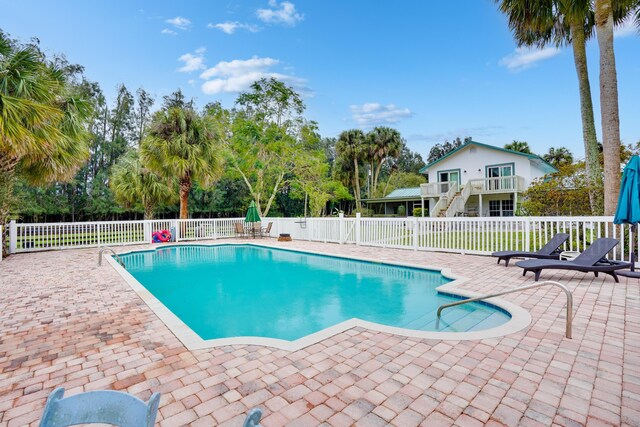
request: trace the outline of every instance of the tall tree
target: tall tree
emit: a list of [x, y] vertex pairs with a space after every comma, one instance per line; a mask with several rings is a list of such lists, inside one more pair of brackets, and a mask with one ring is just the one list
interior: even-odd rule
[[[0, 187], [12, 188], [18, 173], [34, 183], [40, 183], [69, 179], [89, 155], [87, 125], [92, 115], [92, 106], [77, 85], [77, 79], [82, 67], [70, 66], [64, 61], [48, 60], [36, 45], [23, 45], [16, 42], [0, 31], [0, 181]], [[13, 197], [3, 197], [0, 201], [0, 222], [5, 222], [12, 207], [9, 203]]]
[[338, 157], [342, 158], [342, 163], [350, 169], [349, 177], [351, 181], [357, 210], [361, 210], [360, 166], [366, 154], [366, 149], [365, 144], [366, 138], [364, 133], [358, 129], [353, 129], [341, 132], [336, 145], [336, 152]]
[[404, 142], [399, 132], [395, 129], [387, 127], [376, 127], [366, 134], [368, 153], [368, 158], [372, 177], [370, 189], [368, 197], [371, 197], [371, 194], [376, 192], [381, 171], [384, 165], [391, 159], [395, 159], [400, 155]]
[[160, 204], [167, 203], [171, 203], [175, 198], [174, 190], [169, 186], [170, 181], [144, 166], [140, 160], [139, 155], [137, 151], [132, 150], [118, 161], [111, 170], [111, 175], [110, 186], [115, 196], [116, 201], [125, 207], [134, 207], [138, 204], [141, 204], [144, 211], [144, 219], [153, 219], [155, 211]]
[[509, 26], [513, 32], [516, 43], [520, 46], [530, 46], [543, 47], [549, 44], [559, 46], [572, 44], [574, 63], [578, 79], [583, 136], [585, 151], [587, 178], [589, 182], [591, 211], [595, 214], [602, 210], [602, 192], [598, 191], [602, 178], [602, 169], [598, 161], [598, 149], [591, 93], [588, 73], [586, 53], [586, 40], [591, 37], [593, 30], [593, 14], [590, 8], [590, 0], [543, 0], [539, 1], [517, 0], [496, 0], [501, 11], [507, 15], [509, 22]]
[[138, 147], [141, 143], [144, 136], [144, 133], [151, 117], [151, 109], [155, 101], [155, 100], [144, 88], [139, 88], [136, 92], [136, 104], [134, 119], [134, 133], [135, 131], [134, 139]]
[[303, 154], [309, 141], [317, 139], [317, 126], [315, 122], [304, 120], [303, 114], [305, 106], [299, 94], [292, 88], [273, 78], [263, 78], [253, 83], [250, 90], [239, 95], [236, 102], [238, 108], [232, 119], [232, 129], [228, 152], [229, 164], [241, 178], [255, 201], [260, 216], [267, 216], [275, 200], [279, 190], [288, 183], [296, 166], [296, 159]]
[[430, 151], [428, 157], [427, 162], [431, 163], [443, 157], [450, 152], [458, 148], [464, 144], [471, 141], [473, 139], [470, 137], [465, 137], [463, 141], [458, 137], [451, 142], [447, 140], [442, 144], [438, 143], [433, 146]]
[[569, 165], [573, 163], [573, 155], [570, 150], [565, 147], [559, 147], [557, 148], [551, 147], [548, 152], [548, 153], [542, 156], [544, 160], [551, 164], [558, 169], [563, 166]]
[[514, 140], [514, 141], [505, 145], [504, 148], [507, 149], [524, 153], [530, 154], [532, 153], [530, 148], [527, 142]]
[[417, 174], [419, 174], [421, 169], [426, 165], [422, 157], [419, 153], [411, 151], [406, 145], [404, 145], [399, 156], [396, 164], [399, 171], [402, 172], [407, 172]]
[[195, 180], [205, 187], [212, 184], [222, 175], [223, 165], [223, 160], [221, 152], [223, 142], [221, 133], [217, 123], [208, 115], [200, 114], [188, 106], [183, 108], [177, 107], [171, 107], [159, 111], [155, 113], [149, 128], [148, 135], [144, 138], [140, 148], [142, 161], [159, 174], [168, 178], [174, 177], [178, 180], [180, 201], [180, 218], [185, 219], [189, 218], [188, 205], [189, 193]]
[[612, 0], [595, 0], [595, 19], [600, 58], [600, 101], [603, 138], [604, 168], [605, 172], [604, 181], [604, 215], [615, 215], [620, 184], [620, 137], [618, 100], [617, 77], [615, 61], [613, 32], [614, 22]]

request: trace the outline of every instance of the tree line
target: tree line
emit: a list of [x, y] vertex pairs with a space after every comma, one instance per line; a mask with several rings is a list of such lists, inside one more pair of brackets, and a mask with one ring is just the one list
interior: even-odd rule
[[[12, 218], [28, 221], [62, 221], [103, 220], [165, 217], [242, 216], [250, 200], [254, 200], [261, 215], [318, 215], [360, 207], [361, 197], [388, 191], [413, 179], [424, 163], [418, 154], [411, 152], [396, 129], [379, 127], [364, 135], [357, 149], [349, 155], [343, 149], [342, 138], [321, 138], [316, 122], [306, 118], [304, 101], [292, 88], [275, 79], [261, 79], [239, 95], [233, 108], [225, 109], [218, 103], [209, 103], [200, 109], [179, 90], [163, 98], [155, 112], [156, 99], [142, 87], [133, 93], [121, 84], [112, 102], [108, 102], [100, 86], [85, 77], [81, 66], [71, 64], [62, 56], [46, 57], [35, 41], [21, 43], [0, 32], [0, 124], [3, 137], [0, 146], [0, 218], [3, 223]], [[366, 181], [365, 172], [372, 171], [371, 186], [357, 190], [352, 184]], [[361, 169], [354, 176], [353, 167]]]

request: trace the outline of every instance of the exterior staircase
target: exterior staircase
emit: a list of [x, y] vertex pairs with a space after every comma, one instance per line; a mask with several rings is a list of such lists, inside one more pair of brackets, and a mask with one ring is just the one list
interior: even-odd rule
[[459, 216], [464, 214], [465, 210], [466, 203], [470, 196], [472, 191], [472, 186], [469, 182], [461, 189], [456, 189], [456, 193], [450, 197], [447, 201], [447, 205], [446, 209], [441, 210], [438, 214], [439, 217], [454, 217]]
[[438, 217], [442, 218], [447, 216], [447, 212], [451, 205], [455, 200], [456, 198], [460, 196], [462, 192], [461, 191], [457, 191], [452, 197], [448, 199], [448, 202], [444, 208], [438, 213]]

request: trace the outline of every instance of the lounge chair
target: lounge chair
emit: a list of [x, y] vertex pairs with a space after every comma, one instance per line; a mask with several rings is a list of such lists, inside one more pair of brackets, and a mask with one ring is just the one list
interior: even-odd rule
[[262, 228], [261, 231], [261, 236], [264, 235], [265, 235], [269, 236], [270, 234], [273, 223], [274, 222], [269, 222], [266, 228]]
[[520, 261], [515, 264], [523, 269], [523, 276], [530, 271], [534, 272], [535, 276], [535, 281], [539, 281], [540, 273], [544, 269], [573, 270], [583, 272], [593, 272], [597, 278], [599, 272], [611, 275], [617, 284], [619, 280], [615, 270], [626, 269], [631, 265], [626, 262], [606, 260], [605, 256], [620, 242], [616, 239], [608, 238], [599, 238], [572, 261], [550, 260], [540, 260], [536, 259]]
[[234, 224], [235, 228], [236, 237], [246, 237], [246, 233], [242, 223], [238, 223], [240, 222]]
[[509, 262], [512, 257], [534, 258], [541, 259], [559, 259], [560, 253], [559, 248], [570, 238], [569, 234], [563, 233], [556, 233], [550, 241], [536, 252], [516, 251], [501, 251], [492, 253], [492, 257], [498, 257], [497, 263], [499, 264], [501, 260], [505, 260], [505, 266], [508, 266]]

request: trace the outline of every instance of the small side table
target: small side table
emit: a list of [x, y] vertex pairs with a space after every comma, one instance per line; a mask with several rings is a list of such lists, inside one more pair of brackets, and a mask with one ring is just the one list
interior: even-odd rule
[[580, 255], [580, 252], [576, 251], [564, 251], [560, 253], [560, 260], [564, 260], [571, 261], [575, 259], [576, 257]]

